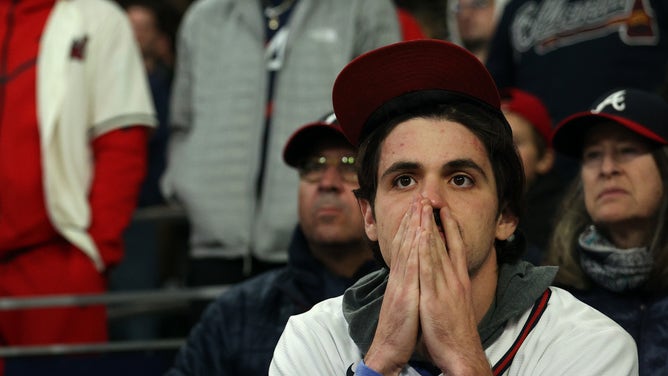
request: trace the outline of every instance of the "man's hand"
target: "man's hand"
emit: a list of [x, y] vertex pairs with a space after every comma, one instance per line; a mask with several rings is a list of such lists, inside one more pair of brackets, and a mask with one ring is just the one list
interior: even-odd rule
[[441, 236], [434, 218], [434, 212], [427, 199], [421, 205], [421, 214], [422, 232], [418, 246], [419, 252], [419, 277], [420, 283], [419, 306], [420, 325], [422, 332], [422, 343], [433, 363], [447, 375], [482, 375], [491, 374], [491, 370], [482, 347], [477, 329], [477, 322], [474, 308], [465, 247], [456, 222], [451, 216], [448, 207], [441, 208], [440, 213], [445, 240]]
[[468, 271], [466, 251], [457, 225], [447, 208], [440, 209], [445, 241], [441, 236], [433, 215], [434, 211], [428, 199], [418, 196], [412, 203], [403, 218], [391, 244], [390, 273], [373, 342], [365, 358], [365, 364], [370, 368], [384, 375], [398, 375], [414, 353], [420, 336], [420, 348], [445, 374], [452, 375], [468, 374], [475, 375], [491, 375], [491, 370], [480, 342]]
[[422, 232], [420, 226], [422, 207], [421, 201], [413, 200], [410, 207], [405, 214], [391, 244], [390, 274], [379, 317], [379, 321], [372, 344], [365, 358], [365, 364], [370, 368], [384, 375], [398, 375], [409, 360], [414, 351], [417, 340], [419, 323], [419, 283], [418, 246]]

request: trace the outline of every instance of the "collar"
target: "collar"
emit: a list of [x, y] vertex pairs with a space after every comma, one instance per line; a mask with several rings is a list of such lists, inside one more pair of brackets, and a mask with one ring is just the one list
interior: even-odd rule
[[[557, 267], [537, 267], [525, 261], [520, 261], [514, 264], [503, 264], [499, 266], [499, 274], [495, 299], [493, 303], [477, 327], [484, 349], [492, 344], [502, 333], [506, 323], [511, 319], [521, 314], [531, 307], [552, 282], [557, 271]], [[362, 278], [345, 292], [343, 299], [343, 310], [344, 316], [349, 325], [349, 334], [363, 354], [367, 352], [371, 344], [378, 323], [378, 319], [383, 298], [389, 275], [389, 269], [383, 268]], [[415, 354], [413, 360], [421, 360]]]
[[294, 301], [306, 310], [310, 309], [314, 304], [328, 298], [339, 296], [356, 281], [362, 276], [378, 269], [377, 263], [371, 261], [364, 264], [358, 269], [353, 278], [346, 278], [333, 274], [319, 261], [313, 257], [303, 232], [299, 226], [294, 229], [288, 250], [288, 259], [287, 272], [281, 279], [276, 282], [279, 288]]

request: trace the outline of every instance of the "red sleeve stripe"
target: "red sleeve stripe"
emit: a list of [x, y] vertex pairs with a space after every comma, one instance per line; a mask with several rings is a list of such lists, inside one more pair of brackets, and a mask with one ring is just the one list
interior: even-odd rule
[[510, 366], [516, 354], [526, 338], [536, 325], [545, 311], [551, 295], [551, 290], [548, 288], [537, 300], [532, 310], [519, 335], [511, 347], [497, 363], [493, 366], [493, 375], [495, 376], [502, 375]]

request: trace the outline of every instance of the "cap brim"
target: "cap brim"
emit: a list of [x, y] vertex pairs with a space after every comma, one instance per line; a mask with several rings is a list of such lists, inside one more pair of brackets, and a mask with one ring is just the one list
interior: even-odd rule
[[606, 120], [616, 123], [653, 142], [666, 145], [666, 140], [656, 134], [644, 126], [638, 123], [622, 117], [604, 113], [580, 112], [570, 116], [558, 124], [553, 133], [551, 142], [553, 147], [557, 152], [576, 159], [581, 159], [585, 133], [592, 126]]
[[425, 39], [396, 43], [371, 51], [356, 58], [345, 67], [338, 76], [333, 86], [333, 107], [345, 135], [353, 145], [359, 145], [361, 133], [367, 134], [369, 130], [364, 128], [372, 114], [384, 104], [393, 99], [409, 93], [421, 91], [445, 91], [468, 97], [500, 111], [500, 103], [498, 91], [491, 76], [484, 66], [476, 57], [466, 50], [449, 42]]
[[324, 142], [329, 140], [336, 141], [347, 144], [348, 142], [338, 126], [323, 122], [315, 122], [304, 125], [294, 132], [286, 144], [283, 151], [283, 160], [288, 165], [297, 168], [302, 161], [308, 154], [312, 152], [315, 147]]

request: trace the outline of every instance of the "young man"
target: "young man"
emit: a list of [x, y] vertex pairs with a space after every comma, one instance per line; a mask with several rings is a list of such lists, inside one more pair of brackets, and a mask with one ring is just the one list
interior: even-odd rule
[[289, 250], [289, 262], [286, 268], [267, 272], [253, 279], [240, 283], [224, 294], [208, 308], [199, 324], [193, 329], [187, 343], [177, 357], [175, 366], [168, 375], [258, 375], [267, 374], [273, 350], [290, 315], [304, 312], [320, 301], [340, 294], [361, 276], [377, 268], [365, 237], [362, 217], [352, 190], [358, 187], [354, 161], [355, 150], [346, 140], [332, 115], [328, 121], [309, 124], [297, 130], [289, 140], [284, 150], [284, 162], [299, 171], [300, 178], [298, 199], [299, 205], [299, 225], [294, 232]]
[[476, 375], [637, 374], [636, 344], [618, 325], [561, 289], [550, 287], [555, 268], [537, 268], [518, 260], [524, 250], [520, 234], [514, 234], [522, 207], [524, 173], [512, 139], [510, 128], [501, 112], [498, 92], [486, 68], [469, 52], [448, 42], [425, 40], [399, 43], [372, 51], [354, 60], [338, 75], [333, 92], [334, 109], [348, 139], [360, 147], [357, 196], [363, 213], [366, 233], [388, 267], [357, 281], [342, 297], [330, 299], [289, 321], [275, 351], [269, 375], [439, 375]]

